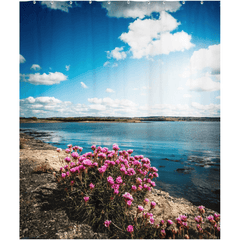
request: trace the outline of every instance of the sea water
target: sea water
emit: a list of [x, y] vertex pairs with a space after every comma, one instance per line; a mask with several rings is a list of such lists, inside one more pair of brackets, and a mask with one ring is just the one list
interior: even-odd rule
[[151, 160], [151, 165], [158, 168], [159, 177], [155, 181], [158, 188], [168, 192], [172, 196], [185, 198], [197, 205], [203, 205], [216, 211], [220, 212], [220, 122], [153, 122], [131, 123], [98, 122], [94, 123], [75, 122], [67, 123], [24, 123], [20, 124], [21, 130], [32, 134], [37, 138], [54, 146], [64, 149], [70, 144], [83, 147], [83, 153], [91, 151], [91, 146], [94, 145], [111, 148], [114, 143], [118, 144], [121, 150], [134, 149], [133, 155], [143, 155]]

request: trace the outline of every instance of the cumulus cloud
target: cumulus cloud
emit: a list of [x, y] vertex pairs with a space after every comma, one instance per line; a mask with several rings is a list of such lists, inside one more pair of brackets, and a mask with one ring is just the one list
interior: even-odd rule
[[181, 90], [180, 91], [185, 89], [182, 87], [178, 87], [177, 90]]
[[121, 60], [125, 59], [127, 55], [126, 54], [123, 50], [123, 47], [116, 47], [115, 49], [111, 51], [107, 51], [107, 58], [113, 58], [117, 60]]
[[53, 73], [51, 72], [48, 74], [44, 73], [42, 74], [38, 73], [32, 74], [20, 74], [20, 80], [26, 82], [36, 85], [51, 85], [58, 84], [62, 81], [63, 81], [67, 80], [67, 76], [62, 73], [58, 72]]
[[110, 17], [114, 17], [119, 18], [123, 17], [124, 18], [143, 18], [146, 16], [151, 16], [152, 12], [159, 13], [163, 11], [175, 12], [180, 9], [181, 5], [179, 1], [171, 2], [165, 2], [165, 5], [161, 2], [156, 1], [151, 1], [150, 5], [146, 2], [137, 2], [131, 1], [128, 5], [126, 1], [120, 2], [122, 1], [112, 2], [109, 5], [106, 1], [102, 3], [102, 7], [106, 9], [107, 11], [107, 15]]
[[20, 53], [19, 55], [19, 62], [22, 63], [26, 62], [26, 60]]
[[106, 92], [111, 93], [115, 93], [115, 91], [109, 88], [108, 89], [107, 87]]
[[191, 36], [183, 31], [172, 34], [170, 32], [176, 29], [180, 23], [173, 17], [169, 13], [165, 12], [161, 12], [159, 19], [143, 19], [145, 20], [138, 19], [129, 25], [129, 31], [126, 33], [122, 33], [119, 38], [130, 46], [130, 50], [133, 54], [133, 58], [140, 58], [144, 56], [150, 57], [162, 54], [168, 54], [171, 52], [188, 50], [195, 45], [191, 43]]
[[45, 5], [48, 8], [56, 10], [60, 10], [66, 12], [68, 12], [70, 7], [71, 8], [72, 8], [72, 4], [70, 4], [70, 2], [54, 1], [43, 1], [42, 0], [41, 5]]
[[190, 62], [190, 68], [194, 70], [202, 70], [206, 68], [210, 68], [212, 74], [219, 74], [220, 72], [220, 44], [216, 45], [212, 45], [210, 46], [206, 49], [201, 49], [197, 51], [195, 51], [191, 57]]
[[193, 91], [219, 91], [220, 89], [220, 83], [218, 82], [213, 81], [210, 77], [206, 76], [204, 76], [193, 80], [191, 79], [188, 80], [186, 84], [192, 92]]
[[88, 88], [85, 83], [81, 82], [81, 86], [84, 88]]
[[41, 69], [40, 65], [36, 64], [33, 64], [30, 69], [37, 71]]

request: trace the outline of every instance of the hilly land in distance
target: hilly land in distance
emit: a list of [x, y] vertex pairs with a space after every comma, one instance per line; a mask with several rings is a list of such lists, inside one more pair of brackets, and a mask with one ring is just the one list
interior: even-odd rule
[[162, 116], [158, 116], [138, 117], [132, 117], [134, 118], [128, 117], [92, 117], [88, 116], [90, 117], [58, 117], [44, 118], [30, 117], [28, 118], [20, 117], [20, 123], [41, 123], [62, 122], [120, 122], [135, 123], [139, 123], [149, 121], [199, 121], [204, 122], [202, 121], [209, 122], [220, 122], [220, 117], [180, 117]]

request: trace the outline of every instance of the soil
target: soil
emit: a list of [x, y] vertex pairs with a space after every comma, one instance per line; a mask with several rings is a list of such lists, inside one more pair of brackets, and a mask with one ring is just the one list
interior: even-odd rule
[[[61, 161], [66, 155], [64, 151], [57, 153], [56, 148], [24, 133], [20, 133], [20, 222], [20, 232], [19, 234], [21, 239], [33, 239], [37, 238], [44, 239], [105, 239], [109, 236], [105, 233], [97, 233], [88, 225], [83, 222], [85, 221], [80, 222], [72, 217], [65, 207], [62, 192], [59, 191], [53, 174], [54, 171], [58, 171], [62, 165]], [[190, 238], [198, 238], [198, 235], [194, 218], [199, 215], [197, 207], [185, 199], [172, 197], [166, 192], [154, 189], [147, 196], [150, 201], [156, 201], [156, 207], [152, 211], [156, 224], [162, 220], [166, 220], [170, 219], [174, 221], [180, 214], [184, 214], [188, 216], [188, 221]], [[216, 212], [208, 208], [204, 214], [205, 222], [205, 229], [210, 230], [210, 226], [205, 217], [213, 214]], [[212, 238], [204, 233], [203, 238]]]

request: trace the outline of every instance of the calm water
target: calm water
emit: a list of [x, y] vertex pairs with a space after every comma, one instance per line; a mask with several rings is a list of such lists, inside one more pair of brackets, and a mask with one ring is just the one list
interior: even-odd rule
[[117, 143], [121, 150], [134, 149], [134, 155], [143, 155], [151, 160], [151, 165], [157, 167], [159, 171], [159, 176], [156, 181], [157, 187], [165, 191], [169, 192], [171, 196], [179, 197], [183, 197], [198, 205], [202, 205], [220, 212], [220, 122], [145, 122], [143, 123], [37, 123], [24, 123], [20, 125], [21, 130], [28, 132], [33, 130], [37, 132], [34, 136], [57, 147], [65, 149], [69, 143], [85, 148], [83, 152], [89, 152], [93, 144], [111, 148], [113, 143]]

